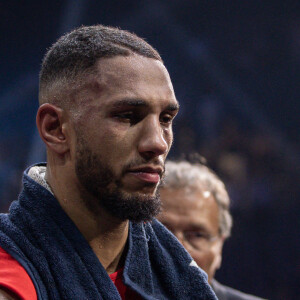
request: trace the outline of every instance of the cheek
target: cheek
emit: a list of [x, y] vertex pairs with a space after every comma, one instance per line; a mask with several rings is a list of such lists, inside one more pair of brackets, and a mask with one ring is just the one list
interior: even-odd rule
[[190, 251], [190, 253], [193, 258], [200, 267], [207, 273], [209, 273], [211, 266], [213, 263], [215, 256], [213, 252], [211, 251], [197, 251], [193, 250], [195, 251]]
[[124, 128], [115, 124], [99, 124], [98, 128], [94, 128], [86, 135], [88, 135], [91, 142], [95, 144], [101, 149], [107, 149], [108, 152], [116, 150], [123, 146], [125, 141], [126, 141]]
[[95, 144], [96, 148], [95, 150], [103, 157], [104, 160], [114, 168], [119, 169], [128, 159], [128, 157], [131, 157], [134, 149], [134, 137], [129, 131], [124, 128], [125, 126], [120, 125], [111, 123], [113, 124], [102, 126], [100, 130], [94, 133], [94, 136], [90, 137], [94, 140], [90, 141]]
[[164, 136], [165, 140], [169, 147], [169, 151], [171, 147], [173, 142], [173, 133], [172, 128], [168, 128], [164, 130]]

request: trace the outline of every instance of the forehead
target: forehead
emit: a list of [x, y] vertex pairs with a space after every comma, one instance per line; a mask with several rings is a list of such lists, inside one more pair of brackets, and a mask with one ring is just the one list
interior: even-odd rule
[[169, 189], [163, 188], [161, 191], [161, 197], [163, 205], [163, 211], [161, 221], [166, 223], [175, 229], [183, 229], [203, 227], [213, 232], [218, 232], [219, 224], [218, 206], [213, 196], [206, 192], [199, 189], [191, 189], [191, 190], [182, 188], [174, 189]]
[[170, 85], [170, 88], [172, 88], [168, 72], [162, 62], [155, 59], [145, 57], [135, 54], [128, 56], [117, 56], [109, 58], [105, 58], [99, 59], [95, 66], [101, 75], [101, 79], [102, 83], [109, 83], [111, 80], [119, 82], [118, 86], [124, 84], [129, 85], [138, 81], [149, 81], [157, 84], [161, 82]]
[[96, 65], [96, 72], [88, 79], [85, 90], [90, 94], [92, 93], [94, 97], [81, 97], [89, 100], [93, 99], [96, 101], [101, 98], [100, 104], [107, 105], [112, 104], [113, 101], [118, 101], [122, 99], [139, 99], [149, 101], [149, 104], [159, 104], [163, 105], [168, 102], [168, 104], [177, 104], [172, 84], [168, 73], [165, 67], [160, 61], [138, 55], [131, 55], [129, 56], [118, 56], [110, 58], [103, 58], [98, 61]]

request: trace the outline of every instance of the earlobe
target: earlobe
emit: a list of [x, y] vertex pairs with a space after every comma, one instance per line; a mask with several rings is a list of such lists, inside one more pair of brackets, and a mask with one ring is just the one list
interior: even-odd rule
[[65, 132], [64, 120], [63, 115], [63, 109], [59, 108], [54, 105], [46, 103], [39, 107], [37, 114], [36, 121], [37, 126], [40, 135], [45, 144], [46, 144], [47, 148], [61, 155], [68, 151], [69, 149]]

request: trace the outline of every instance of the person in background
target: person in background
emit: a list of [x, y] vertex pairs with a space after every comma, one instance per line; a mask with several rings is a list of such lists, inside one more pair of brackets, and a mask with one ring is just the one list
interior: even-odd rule
[[[262, 299], [257, 297], [243, 293], [227, 286], [223, 285], [214, 279], [216, 270], [221, 267], [222, 257], [222, 250], [225, 240], [230, 236], [232, 224], [232, 217], [229, 210], [230, 199], [223, 183], [215, 173], [201, 162], [192, 163], [186, 160], [180, 161], [167, 161], [164, 183], [160, 191], [163, 209], [158, 218], [178, 239], [184, 247], [191, 255], [197, 264], [207, 273], [209, 282], [216, 294], [219, 300], [223, 300], [228, 299], [232, 300], [237, 299]], [[199, 157], [198, 161], [202, 161]]]
[[40, 75], [39, 104], [36, 120], [39, 133], [47, 149], [47, 163], [42, 163], [29, 167], [24, 173], [22, 190], [17, 201], [12, 202], [9, 213], [0, 215], [0, 299], [73, 299], [198, 299], [216, 299], [203, 271], [192, 263], [192, 259], [171, 233], [154, 218], [160, 210], [160, 200], [158, 190], [164, 170], [164, 164], [173, 140], [172, 122], [179, 108], [168, 72], [156, 50], [136, 35], [117, 28], [97, 25], [93, 26], [83, 26], [61, 37], [48, 51], [44, 58]]

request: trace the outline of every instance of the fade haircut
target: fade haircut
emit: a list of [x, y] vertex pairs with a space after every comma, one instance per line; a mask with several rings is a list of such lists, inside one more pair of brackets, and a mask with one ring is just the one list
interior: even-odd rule
[[98, 59], [103, 58], [108, 58], [120, 55], [123, 56], [128, 56], [135, 53], [148, 58], [152, 58], [163, 62], [158, 52], [144, 40], [136, 35], [127, 31], [112, 27], [99, 25], [93, 26], [82, 26], [59, 38], [57, 42], [53, 44], [47, 52], [43, 60], [39, 78], [40, 79], [39, 90], [39, 100], [40, 104], [47, 102], [55, 102], [55, 97], [52, 99], [47, 99], [50, 91], [58, 90], [63, 86], [70, 86], [70, 84], [76, 84], [78, 78], [84, 79], [86, 75], [95, 73], [95, 65]]
[[227, 191], [224, 184], [220, 179], [213, 171], [203, 164], [199, 162], [191, 163], [185, 160], [179, 161], [166, 161], [166, 168], [164, 182], [162, 186], [163, 189], [181, 189], [196, 188], [206, 192], [206, 191], [210, 192], [218, 205], [219, 217], [219, 232], [221, 236], [227, 238], [231, 235], [232, 219], [229, 209], [230, 201]]

